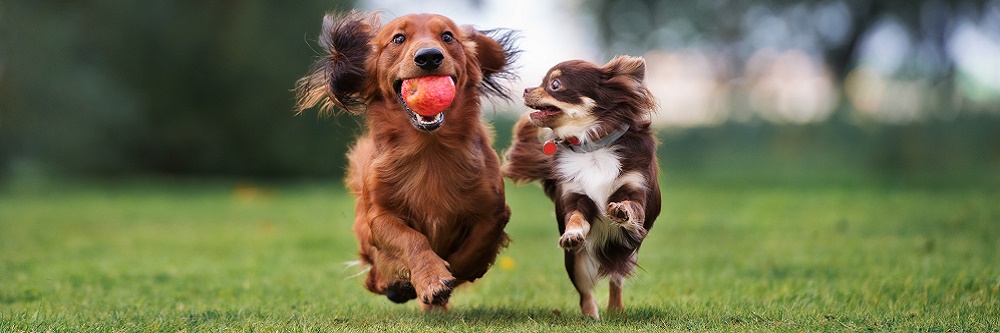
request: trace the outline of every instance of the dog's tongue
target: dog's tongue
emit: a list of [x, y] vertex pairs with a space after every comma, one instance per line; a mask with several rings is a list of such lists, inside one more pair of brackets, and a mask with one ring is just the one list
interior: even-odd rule
[[429, 117], [434, 116], [440, 113], [450, 106], [455, 96], [455, 88], [454, 83], [449, 76], [427, 76], [403, 80], [401, 88], [401, 94], [404, 101], [411, 110], [420, 115]]

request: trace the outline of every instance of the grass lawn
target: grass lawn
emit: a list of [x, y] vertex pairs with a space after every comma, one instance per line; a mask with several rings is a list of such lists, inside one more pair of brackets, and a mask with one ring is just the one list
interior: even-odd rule
[[353, 201], [335, 181], [267, 185], [220, 181], [137, 181], [49, 186], [0, 192], [0, 332], [41, 331], [422, 331], [767, 331], [1000, 331], [1000, 191], [993, 185], [925, 186], [878, 182], [728, 182], [668, 173], [663, 185], [664, 211], [640, 252], [641, 271], [625, 285], [626, 314], [612, 317], [604, 312], [607, 284], [598, 290], [603, 319], [597, 323], [580, 315], [575, 293], [563, 269], [552, 207], [537, 185], [508, 186], [508, 201], [514, 213], [507, 230], [514, 241], [486, 277], [455, 292], [450, 312], [422, 314], [414, 302], [399, 306], [365, 291], [355, 269], [344, 265], [355, 258], [356, 247], [351, 228]]

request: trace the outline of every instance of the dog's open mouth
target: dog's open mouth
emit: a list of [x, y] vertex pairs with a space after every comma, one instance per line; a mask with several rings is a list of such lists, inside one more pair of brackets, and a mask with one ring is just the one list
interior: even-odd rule
[[533, 119], [537, 121], [543, 121], [550, 118], [563, 112], [562, 110], [554, 106], [550, 105], [525, 105], [534, 110], [528, 115]]
[[[405, 101], [402, 95], [402, 79], [397, 79], [393, 85], [397, 99], [409, 116], [413, 125], [420, 130], [431, 132], [441, 127], [444, 121], [445, 112], [443, 111], [433, 116], [427, 116], [421, 115], [413, 111]], [[451, 81], [455, 82], [455, 78], [453, 76]]]

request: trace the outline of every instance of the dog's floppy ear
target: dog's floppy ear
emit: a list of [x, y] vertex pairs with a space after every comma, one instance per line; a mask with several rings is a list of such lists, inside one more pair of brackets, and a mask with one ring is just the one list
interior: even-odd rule
[[510, 81], [516, 79], [517, 75], [513, 73], [513, 65], [521, 51], [514, 45], [517, 38], [517, 31], [508, 29], [476, 30], [472, 25], [463, 25], [462, 29], [463, 43], [467, 51], [467, 56], [476, 60], [468, 62], [470, 66], [476, 66], [469, 69], [471, 75], [476, 75], [475, 72], [481, 73], [480, 85], [479, 89], [484, 95], [511, 100], [511, 93], [508, 87], [503, 85], [501, 81]]
[[336, 106], [353, 113], [360, 113], [365, 111], [366, 102], [364, 94], [365, 82], [367, 75], [366, 62], [373, 51], [370, 43], [380, 26], [380, 12], [366, 12], [352, 11], [343, 15], [327, 14], [324, 18], [322, 31], [318, 41], [324, 53], [312, 66], [307, 75], [297, 81], [296, 86], [297, 103], [295, 110], [299, 113], [318, 104], [323, 112], [329, 112]]

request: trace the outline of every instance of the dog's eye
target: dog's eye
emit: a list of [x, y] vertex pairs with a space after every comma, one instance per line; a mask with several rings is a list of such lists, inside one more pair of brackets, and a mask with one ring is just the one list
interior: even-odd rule
[[446, 43], [451, 44], [454, 40], [453, 34], [450, 32], [443, 32], [441, 36], [442, 41], [443, 41]]
[[561, 88], [561, 84], [560, 80], [556, 79], [554, 81], [553, 79], [550, 85], [551, 90], [558, 90]]
[[406, 40], [406, 36], [402, 34], [397, 34], [393, 37], [392, 42], [393, 44], [399, 45], [403, 44]]

